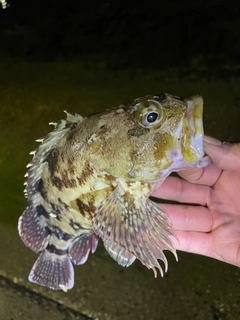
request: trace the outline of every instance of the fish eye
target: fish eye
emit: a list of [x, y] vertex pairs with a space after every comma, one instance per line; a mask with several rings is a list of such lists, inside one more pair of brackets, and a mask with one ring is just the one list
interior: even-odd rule
[[154, 100], [149, 100], [143, 104], [139, 114], [140, 116], [139, 122], [142, 126], [147, 127], [152, 127], [159, 123], [162, 120], [163, 112], [161, 104], [157, 102]]

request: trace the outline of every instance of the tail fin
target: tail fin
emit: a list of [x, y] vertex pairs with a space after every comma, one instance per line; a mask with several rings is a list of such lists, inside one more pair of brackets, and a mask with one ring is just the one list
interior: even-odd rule
[[62, 255], [59, 255], [55, 253], [51, 253], [46, 248], [41, 254], [33, 266], [28, 278], [30, 282], [36, 283], [43, 286], [46, 286], [54, 290], [61, 290], [66, 291], [72, 288], [74, 284], [74, 270], [71, 262], [69, 258], [67, 253]]

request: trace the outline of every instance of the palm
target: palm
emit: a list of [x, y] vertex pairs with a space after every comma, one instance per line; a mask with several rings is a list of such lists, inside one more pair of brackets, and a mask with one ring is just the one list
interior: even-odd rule
[[218, 180], [210, 191], [210, 194], [208, 206], [212, 219], [212, 229], [209, 233], [212, 245], [213, 254], [215, 258], [238, 265], [240, 266], [240, 210], [239, 212], [240, 204], [240, 197], [239, 193], [240, 187], [240, 173], [229, 171], [223, 171]]
[[177, 249], [204, 255], [212, 257], [235, 265], [240, 266], [240, 196], [239, 192], [240, 188], [240, 145], [224, 145], [220, 147], [212, 146], [207, 145], [207, 152], [213, 160], [213, 164], [209, 164], [206, 168], [186, 170], [178, 174], [185, 179], [174, 177], [168, 177], [153, 195], [165, 199], [177, 201], [180, 204], [166, 204], [162, 205], [171, 218], [178, 240], [173, 239], [175, 245]]

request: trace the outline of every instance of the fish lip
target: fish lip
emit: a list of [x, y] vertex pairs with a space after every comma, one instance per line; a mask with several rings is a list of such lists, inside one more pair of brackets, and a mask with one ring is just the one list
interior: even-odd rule
[[203, 145], [203, 137], [204, 133], [203, 128], [203, 100], [201, 96], [197, 95], [193, 96], [186, 100], [187, 105], [187, 109], [183, 120], [182, 137], [182, 153], [185, 161], [191, 163], [200, 160], [204, 156]]
[[188, 120], [189, 121], [189, 125], [191, 129], [191, 133], [197, 138], [199, 137], [203, 138], [204, 133], [203, 130], [203, 99], [201, 96], [197, 95], [191, 97], [191, 101], [190, 99], [187, 104], [188, 104], [187, 113], [190, 112], [192, 113], [192, 117], [191, 115]]

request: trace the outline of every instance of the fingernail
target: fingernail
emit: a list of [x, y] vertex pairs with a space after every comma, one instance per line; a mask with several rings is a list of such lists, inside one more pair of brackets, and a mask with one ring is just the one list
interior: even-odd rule
[[221, 141], [213, 137], [206, 135], [204, 135], [203, 140], [207, 142], [208, 143], [212, 144], [216, 146], [220, 146], [222, 143]]

